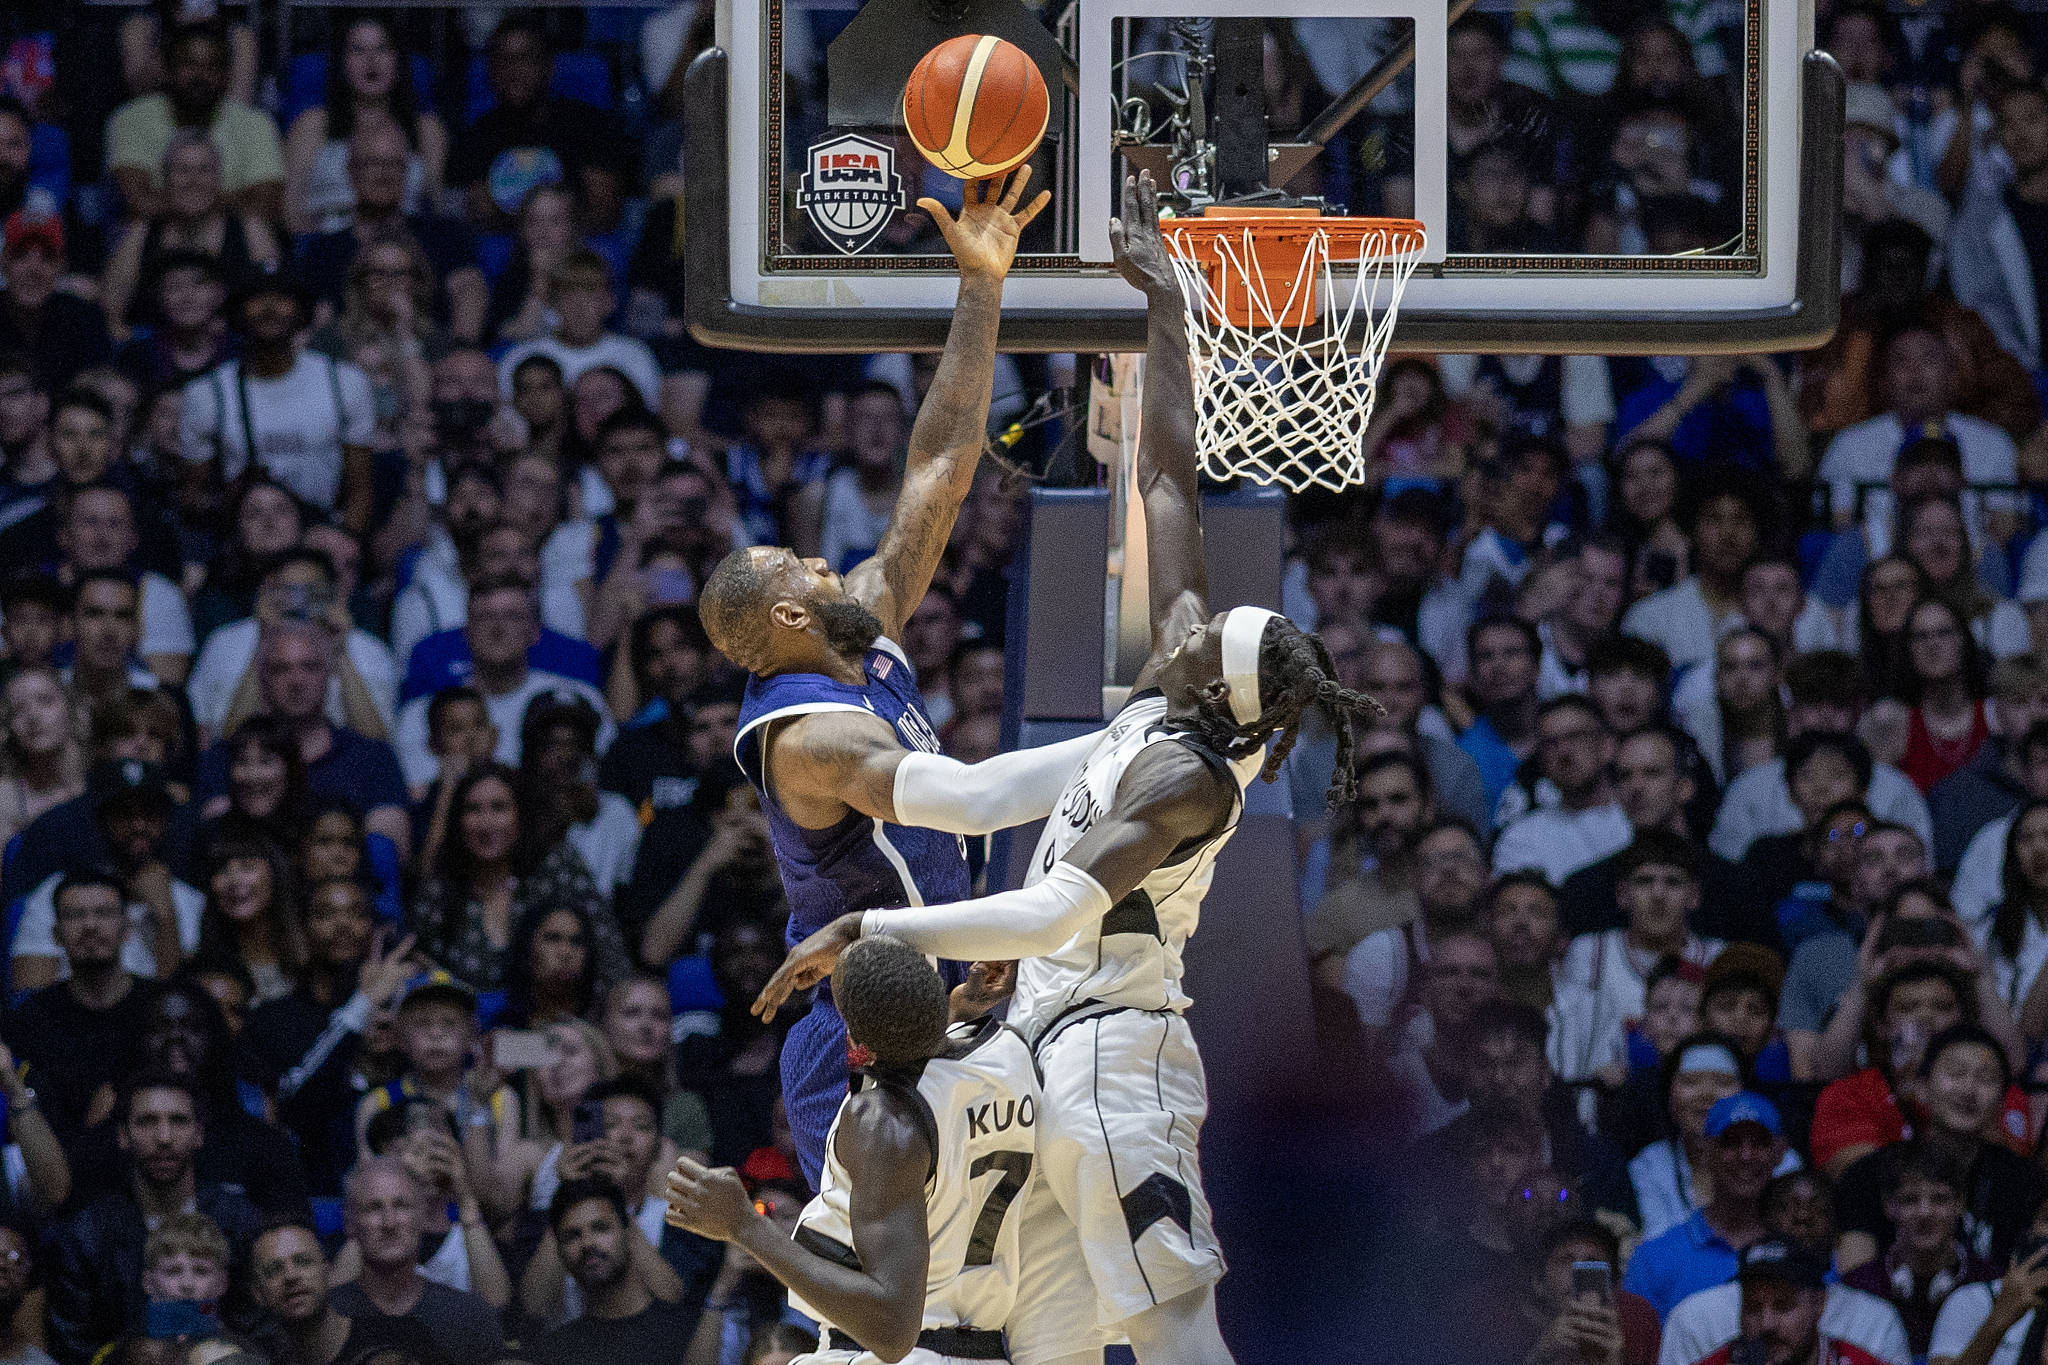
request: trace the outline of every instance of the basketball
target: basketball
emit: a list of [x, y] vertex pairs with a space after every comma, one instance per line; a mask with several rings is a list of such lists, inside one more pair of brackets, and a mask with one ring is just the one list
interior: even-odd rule
[[938, 44], [921, 59], [906, 82], [903, 100], [904, 121], [916, 149], [937, 168], [964, 181], [998, 176], [1026, 160], [1039, 145], [1049, 119], [1048, 87], [1035, 63], [1022, 49], [996, 36], [968, 34]]

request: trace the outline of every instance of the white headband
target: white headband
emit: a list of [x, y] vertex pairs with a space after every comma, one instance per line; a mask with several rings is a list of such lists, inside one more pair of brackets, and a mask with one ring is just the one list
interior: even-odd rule
[[1674, 1070], [1674, 1075], [1701, 1072], [1713, 1072], [1740, 1076], [1741, 1068], [1734, 1053], [1724, 1045], [1713, 1043], [1696, 1043], [1683, 1051]]
[[1267, 623], [1279, 613], [1252, 606], [1240, 606], [1227, 611], [1221, 644], [1222, 672], [1228, 688], [1232, 714], [1241, 726], [1259, 719], [1261, 712], [1259, 669], [1260, 644]]

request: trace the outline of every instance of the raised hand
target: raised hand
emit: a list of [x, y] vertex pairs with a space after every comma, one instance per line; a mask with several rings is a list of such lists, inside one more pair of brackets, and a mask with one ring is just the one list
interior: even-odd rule
[[708, 1168], [685, 1156], [679, 1158], [666, 1179], [666, 1223], [723, 1243], [734, 1241], [750, 1218], [759, 1217], [739, 1176], [729, 1167]]
[[957, 219], [938, 200], [928, 197], [918, 199], [918, 206], [933, 218], [958, 264], [962, 276], [1002, 280], [1010, 270], [1022, 231], [1050, 201], [1050, 191], [1041, 191], [1020, 211], [1017, 204], [1033, 173], [1028, 163], [1007, 176], [969, 182], [965, 190], [963, 207]]
[[1159, 226], [1159, 213], [1156, 189], [1149, 170], [1135, 177], [1126, 176], [1122, 188], [1122, 217], [1110, 220], [1109, 231], [1115, 264], [1125, 280], [1149, 296], [1171, 294], [1178, 300], [1182, 291]]
[[960, 1023], [982, 1018], [1015, 992], [1017, 964], [1014, 960], [978, 961], [971, 964], [967, 978], [962, 984], [953, 988], [949, 996], [949, 1023]]
[[830, 975], [843, 952], [861, 937], [862, 912], [851, 912], [836, 919], [794, 947], [763, 989], [752, 1006], [752, 1012], [764, 1022], [772, 1021], [778, 1009], [793, 993], [810, 988]]

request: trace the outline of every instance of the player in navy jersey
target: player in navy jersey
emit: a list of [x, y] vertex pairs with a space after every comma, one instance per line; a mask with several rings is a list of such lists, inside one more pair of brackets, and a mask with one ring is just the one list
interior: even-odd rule
[[[1021, 231], [1047, 203], [1045, 192], [1019, 210], [1029, 167], [1007, 179], [971, 183], [957, 220], [933, 199], [922, 200], [955, 255], [961, 278], [958, 301], [940, 366], [911, 432], [900, 499], [874, 556], [842, 576], [785, 548], [753, 547], [728, 555], [704, 584], [699, 613], [713, 645], [750, 673], [735, 750], [741, 766], [759, 791], [791, 911], [787, 939], [792, 945], [846, 912], [964, 899], [971, 890], [961, 834], [982, 832], [1048, 813], [1080, 752], [1057, 745], [976, 765], [1002, 775], [984, 809], [976, 811], [964, 766], [943, 759], [908, 660], [894, 640], [926, 591], [979, 463], [990, 405], [1002, 288]], [[780, 1063], [790, 1129], [806, 1176], [817, 1186], [828, 1130], [846, 1092], [845, 1030], [825, 988], [812, 1010], [790, 1030]]]

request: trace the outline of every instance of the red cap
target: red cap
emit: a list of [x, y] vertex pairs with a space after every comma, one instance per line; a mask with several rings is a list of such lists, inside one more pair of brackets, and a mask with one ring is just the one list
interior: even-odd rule
[[786, 1156], [776, 1148], [770, 1146], [755, 1149], [742, 1163], [739, 1173], [750, 1188], [765, 1182], [803, 1184], [797, 1172]]
[[29, 247], [39, 245], [52, 254], [61, 258], [64, 253], [64, 235], [60, 219], [55, 214], [27, 209], [18, 209], [6, 218], [4, 229], [4, 251], [10, 256], [18, 254]]

